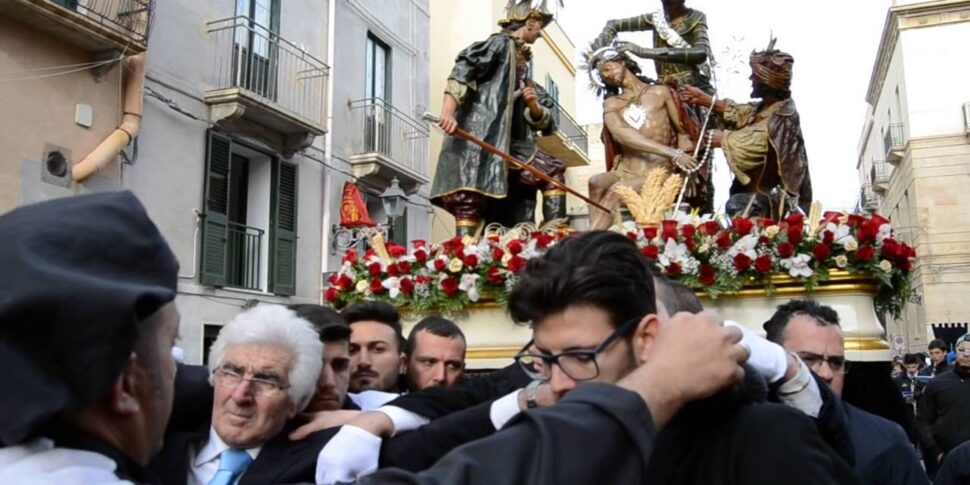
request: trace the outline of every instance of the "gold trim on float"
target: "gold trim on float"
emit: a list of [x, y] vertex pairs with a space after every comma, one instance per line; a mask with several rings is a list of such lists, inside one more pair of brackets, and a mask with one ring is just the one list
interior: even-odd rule
[[505, 358], [512, 359], [522, 347], [483, 347], [481, 348], [469, 348], [466, 353], [466, 359], [472, 360], [495, 359]]
[[852, 351], [883, 350], [888, 350], [892, 347], [886, 341], [880, 338], [869, 338], [849, 338], [845, 339], [845, 351]]
[[[879, 292], [879, 282], [867, 273], [850, 273], [846, 271], [832, 271], [828, 280], [819, 282], [814, 289], [814, 294], [821, 295], [855, 294], [862, 293], [874, 295]], [[774, 286], [774, 291], [770, 296], [765, 294], [765, 284], [755, 281], [744, 284], [744, 288], [736, 293], [724, 293], [717, 298], [747, 298], [760, 297], [764, 298], [781, 296], [806, 295], [805, 282], [786, 275], [773, 275], [769, 280]], [[695, 290], [695, 294], [700, 298], [708, 298], [704, 290]]]

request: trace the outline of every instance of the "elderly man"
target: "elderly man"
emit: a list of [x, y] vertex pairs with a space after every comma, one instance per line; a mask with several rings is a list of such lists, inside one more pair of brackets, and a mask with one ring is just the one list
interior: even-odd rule
[[298, 444], [291, 443], [286, 437], [294, 417], [306, 407], [314, 393], [323, 360], [323, 347], [317, 333], [309, 323], [287, 308], [274, 305], [260, 305], [239, 314], [223, 327], [211, 348], [208, 363], [214, 395], [211, 418], [193, 431], [168, 433], [164, 450], [152, 461], [152, 467], [166, 484], [184, 484], [286, 483], [312, 480], [318, 451], [326, 437], [317, 434]]
[[[726, 210], [730, 215], [759, 216], [781, 218], [783, 212], [802, 210], [807, 213], [812, 201], [812, 191], [807, 156], [800, 126], [800, 119], [791, 95], [793, 57], [774, 48], [774, 39], [765, 51], [755, 52], [750, 56], [752, 88], [752, 97], [761, 99], [759, 103], [739, 104], [727, 99], [716, 101], [714, 111], [722, 116], [728, 130], [713, 130], [712, 141], [714, 146], [721, 147], [735, 178], [731, 188]], [[686, 86], [681, 89], [681, 98], [689, 104], [710, 107], [712, 102], [712, 97], [696, 87]]]
[[[842, 394], [846, 364], [844, 339], [839, 322], [839, 316], [833, 309], [810, 300], [794, 300], [780, 306], [770, 320], [763, 325], [768, 339], [781, 345], [787, 350], [796, 354], [838, 395]], [[853, 445], [855, 460], [854, 469], [864, 483], [888, 483], [927, 484], [928, 480], [903, 429], [897, 424], [841, 401], [850, 426], [848, 432]]]
[[466, 344], [465, 337], [460, 328], [453, 322], [444, 318], [432, 316], [421, 320], [412, 328], [403, 351], [407, 357], [407, 368], [406, 377], [409, 391], [417, 391], [432, 387], [451, 387], [459, 382], [464, 374]]
[[171, 409], [175, 366], [171, 353], [178, 332], [179, 318], [173, 302], [176, 293], [178, 266], [175, 257], [137, 199], [128, 192], [67, 197], [17, 209], [0, 218], [0, 378], [0, 484], [131, 483], [155, 483], [155, 478], [144, 466], [160, 447]]

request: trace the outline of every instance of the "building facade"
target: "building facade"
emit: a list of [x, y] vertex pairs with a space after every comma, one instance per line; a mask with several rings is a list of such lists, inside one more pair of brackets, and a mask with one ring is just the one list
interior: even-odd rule
[[918, 262], [913, 269], [911, 283], [915, 293], [900, 319], [887, 318], [887, 333], [897, 352], [925, 351], [933, 324], [969, 321], [970, 312], [963, 299], [970, 291], [970, 222], [963, 211], [970, 206], [970, 193], [965, 189], [970, 183], [970, 86], [966, 81], [970, 68], [964, 61], [965, 47], [970, 41], [970, 0], [939, 0], [935, 1], [897, 1], [889, 10], [867, 95], [869, 110], [861, 138], [857, 166], [862, 187], [859, 205], [861, 209], [890, 216], [899, 239], [917, 248]]
[[208, 344], [222, 325], [243, 308], [260, 302], [299, 303], [320, 302], [325, 188], [327, 114], [329, 3], [270, 0], [192, 0], [89, 2], [81, 0], [11, 0], [0, 7], [0, 73], [16, 73], [15, 81], [0, 84], [8, 124], [0, 128], [0, 145], [5, 147], [0, 187], [0, 212], [41, 200], [103, 190], [130, 190], [140, 198], [181, 262], [177, 303], [181, 316], [181, 342], [188, 362], [201, 363]]
[[[430, 51], [430, 111], [436, 115], [440, 113], [447, 80], [459, 52], [473, 43], [487, 39], [492, 34], [499, 31], [498, 22], [505, 17], [504, 7], [509, 3], [504, 0], [471, 1], [459, 2], [452, 0], [431, 0]], [[582, 159], [581, 165], [588, 165], [588, 140], [585, 130], [575, 121], [576, 105], [576, 87], [575, 46], [558, 22], [554, 21], [543, 30], [543, 36], [532, 47], [533, 56], [531, 70], [531, 76], [534, 83], [546, 89], [559, 103], [559, 132], [564, 144], [574, 149], [578, 159]], [[455, 229], [455, 219], [443, 209], [434, 208], [431, 215], [432, 241], [439, 242], [454, 236]], [[430, 132], [430, 175], [432, 179], [444, 135], [440, 130], [435, 129]], [[574, 168], [568, 168], [566, 174], [568, 183]], [[566, 206], [575, 205], [570, 195]], [[584, 185], [578, 188], [585, 194], [586, 189]], [[550, 9], [554, 7], [556, 2], [549, 2]]]

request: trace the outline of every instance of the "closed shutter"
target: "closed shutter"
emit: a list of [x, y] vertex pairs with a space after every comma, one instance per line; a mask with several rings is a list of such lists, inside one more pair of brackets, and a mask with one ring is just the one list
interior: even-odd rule
[[232, 141], [228, 138], [209, 130], [206, 156], [205, 191], [201, 253], [201, 283], [220, 287], [226, 285], [228, 212], [229, 200], [229, 179], [231, 163]]
[[294, 295], [296, 291], [296, 279], [297, 249], [298, 169], [297, 165], [284, 161], [274, 160], [272, 175], [270, 237], [269, 292], [282, 295]]

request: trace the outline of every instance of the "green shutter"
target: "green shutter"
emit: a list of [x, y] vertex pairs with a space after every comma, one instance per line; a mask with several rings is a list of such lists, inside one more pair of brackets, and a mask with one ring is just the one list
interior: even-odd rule
[[201, 255], [201, 283], [216, 286], [224, 286], [226, 282], [226, 258], [229, 194], [229, 179], [231, 163], [232, 140], [211, 131], [207, 131], [208, 139], [206, 157], [205, 191]]
[[274, 159], [272, 178], [271, 211], [270, 231], [269, 292], [282, 295], [294, 295], [296, 291], [297, 235], [298, 168], [295, 164]]

